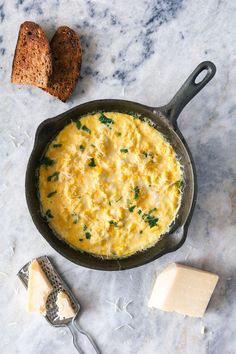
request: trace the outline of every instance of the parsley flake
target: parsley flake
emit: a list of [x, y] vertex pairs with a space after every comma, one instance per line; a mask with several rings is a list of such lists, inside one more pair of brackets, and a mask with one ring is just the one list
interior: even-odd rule
[[58, 181], [60, 172], [54, 172], [53, 174], [47, 177], [47, 181]]
[[183, 187], [183, 180], [179, 180], [174, 183], [174, 184], [178, 189], [182, 189]]
[[122, 199], [122, 198], [122, 196], [115, 201], [118, 202]]
[[110, 220], [109, 223], [110, 225], [114, 225], [114, 227], [118, 227], [118, 223], [116, 221], [112, 220]]
[[82, 125], [80, 119], [78, 119], [75, 123], [77, 128], [80, 130], [81, 128], [84, 132], [85, 131], [90, 134], [91, 134], [91, 130], [85, 125]]
[[145, 157], [147, 158], [148, 157], [152, 158], [155, 156], [153, 154], [149, 152], [144, 151], [142, 152]]
[[128, 149], [126, 148], [122, 148], [121, 147], [120, 152], [124, 153], [128, 153]]
[[78, 223], [80, 218], [79, 214], [74, 213], [72, 214], [73, 220], [73, 224], [77, 224]]
[[155, 226], [156, 226], [157, 222], [158, 222], [159, 218], [155, 218], [154, 216], [148, 215], [147, 217], [147, 221], [150, 227], [151, 228]]
[[83, 152], [85, 149], [85, 147], [81, 144], [79, 147], [79, 149]]
[[54, 191], [49, 193], [48, 192], [47, 198], [51, 198], [53, 195], [57, 193], [57, 190]]
[[54, 165], [55, 161], [45, 156], [41, 161], [41, 165], [50, 166]]
[[76, 127], [79, 129], [81, 129], [81, 123], [79, 118], [76, 122]]
[[86, 232], [85, 235], [86, 239], [90, 239], [91, 238], [91, 234], [88, 232]]
[[149, 213], [150, 214], [156, 211], [158, 209], [154, 208], [150, 210]]
[[150, 214], [157, 210], [156, 209], [156, 208], [153, 209], [148, 212], [150, 213], [145, 213], [142, 215], [142, 219], [149, 224], [150, 228], [151, 228], [157, 225], [157, 223], [159, 219], [158, 217], [155, 217]]
[[81, 129], [84, 131], [85, 131], [90, 134], [91, 134], [91, 130], [85, 125], [83, 125]]
[[54, 145], [53, 143], [53, 148], [58, 148], [62, 146], [62, 144], [60, 143], [55, 143]]
[[99, 120], [101, 123], [106, 125], [109, 126], [112, 124], [114, 124], [114, 121], [110, 118], [106, 117], [102, 112], [99, 118]]
[[138, 199], [139, 198], [140, 190], [138, 186], [137, 186], [133, 189], [134, 195], [134, 199]]
[[88, 166], [93, 167], [97, 166], [96, 165], [94, 158], [91, 158], [89, 163]]
[[133, 206], [129, 207], [129, 211], [132, 212], [133, 212], [136, 206], [134, 204]]
[[50, 209], [48, 209], [45, 214], [48, 219], [52, 219], [53, 217], [53, 216]]

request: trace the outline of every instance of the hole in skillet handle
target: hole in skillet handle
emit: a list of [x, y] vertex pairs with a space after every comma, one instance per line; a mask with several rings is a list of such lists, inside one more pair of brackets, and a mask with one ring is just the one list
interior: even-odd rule
[[201, 83], [207, 74], [208, 73], [207, 69], [205, 69], [200, 73], [198, 74], [194, 81], [194, 82], [196, 85]]
[[174, 127], [177, 130], [177, 120], [179, 115], [183, 109], [198, 92], [213, 78], [216, 72], [216, 68], [214, 64], [208, 60], [204, 62], [200, 63], [197, 67], [190, 75], [169, 103], [165, 106], [155, 109], [160, 111], [167, 117]]

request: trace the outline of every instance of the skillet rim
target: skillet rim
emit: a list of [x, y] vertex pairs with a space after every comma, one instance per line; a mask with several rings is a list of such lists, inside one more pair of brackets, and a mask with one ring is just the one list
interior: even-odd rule
[[[162, 111], [162, 107], [159, 108], [147, 106], [137, 102], [119, 99], [100, 99], [86, 102], [76, 106], [54, 117], [47, 119], [40, 123], [36, 131], [33, 148], [28, 161], [25, 180], [25, 192], [27, 205], [32, 219], [39, 232], [55, 251], [72, 262], [90, 269], [108, 271], [113, 271], [130, 269], [145, 265], [161, 257], [166, 254], [173, 252], [180, 248], [184, 243], [187, 237], [188, 228], [192, 218], [194, 209], [196, 202], [197, 191], [196, 170], [191, 152], [185, 140], [176, 123], [173, 125], [166, 115]], [[69, 115], [92, 105], [110, 105], [113, 104], [119, 104], [123, 106], [123, 112], [131, 112], [140, 114], [140, 109], [147, 111], [147, 118], [152, 121], [150, 115], [152, 114], [167, 125], [168, 130], [172, 130], [177, 135], [185, 149], [191, 165], [192, 173], [192, 184], [191, 188], [192, 192], [192, 199], [184, 225], [181, 225], [182, 234], [179, 242], [170, 248], [164, 249], [160, 252], [152, 256], [148, 256], [148, 250], [152, 249], [156, 244], [149, 248], [143, 251], [135, 253], [136, 256], [140, 254], [147, 254], [146, 258], [132, 264], [120, 265], [124, 262], [131, 259], [132, 255], [128, 257], [110, 260], [103, 259], [84, 252], [88, 256], [86, 262], [80, 260], [69, 255], [62, 248], [55, 244], [59, 242], [65, 244], [65, 242], [55, 236], [50, 228], [50, 231], [53, 237], [49, 237], [43, 233], [36, 218], [32, 209], [31, 196], [29, 193], [29, 185], [31, 182], [30, 176], [32, 164], [33, 164], [40, 139], [40, 135], [45, 127], [57, 121], [65, 121], [64, 126], [70, 121]], [[79, 116], [95, 111], [96, 110], [86, 109], [86, 113], [78, 113]], [[100, 263], [95, 265], [91, 262], [90, 262], [91, 258], [94, 259]], [[130, 105], [134, 107], [133, 110], [124, 108], [126, 105]], [[51, 135], [51, 139], [48, 139], [48, 144], [54, 136], [58, 134], [58, 132]], [[41, 224], [44, 220], [41, 214]], [[115, 111], [122, 111], [118, 107]], [[107, 268], [108, 263], [113, 263], [108, 267]], [[71, 247], [67, 244], [65, 245], [71, 249]], [[169, 235], [174, 234], [171, 231]], [[103, 109], [97, 108], [98, 111]], [[103, 110], [107, 110], [105, 106]], [[76, 252], [81, 252], [79, 251], [72, 250]]]

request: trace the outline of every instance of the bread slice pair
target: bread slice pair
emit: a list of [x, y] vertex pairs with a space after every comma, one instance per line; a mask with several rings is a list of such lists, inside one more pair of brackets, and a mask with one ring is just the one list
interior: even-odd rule
[[15, 52], [12, 68], [11, 82], [17, 84], [33, 85], [41, 88], [65, 102], [71, 95], [75, 87], [80, 71], [82, 54], [79, 37], [73, 30], [66, 26], [59, 27], [51, 40], [50, 45], [42, 28], [36, 23], [27, 21], [21, 25]]

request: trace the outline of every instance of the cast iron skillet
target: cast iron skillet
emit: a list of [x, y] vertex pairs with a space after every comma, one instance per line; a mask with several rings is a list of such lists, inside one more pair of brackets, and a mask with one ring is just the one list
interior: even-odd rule
[[[53, 118], [46, 120], [40, 124], [36, 132], [34, 147], [27, 166], [25, 186], [27, 204], [34, 223], [39, 231], [52, 247], [63, 256], [75, 263], [89, 268], [101, 270], [122, 270], [132, 268], [143, 265], [156, 259], [163, 255], [176, 250], [183, 245], [186, 238], [189, 224], [191, 220], [196, 199], [197, 188], [196, 181], [196, 176], [194, 164], [190, 151], [177, 125], [177, 119], [180, 113], [185, 106], [213, 77], [216, 71], [216, 66], [211, 62], [207, 61], [199, 64], [170, 102], [166, 105], [161, 107], [149, 107], [135, 102], [111, 99], [91, 101], [80, 105], [68, 111]], [[39, 162], [43, 155], [47, 146], [65, 125], [83, 115], [98, 111], [115, 111], [127, 113], [134, 113], [150, 119], [158, 130], [164, 135], [174, 148], [183, 166], [185, 185], [181, 204], [179, 214], [169, 232], [158, 242], [152, 247], [144, 251], [135, 254], [126, 258], [121, 258], [117, 260], [99, 258], [85, 252], [75, 250], [57, 237], [54, 234], [41, 214], [37, 186], [37, 171]], [[202, 71], [206, 72], [204, 78], [197, 83], [196, 79]]]

